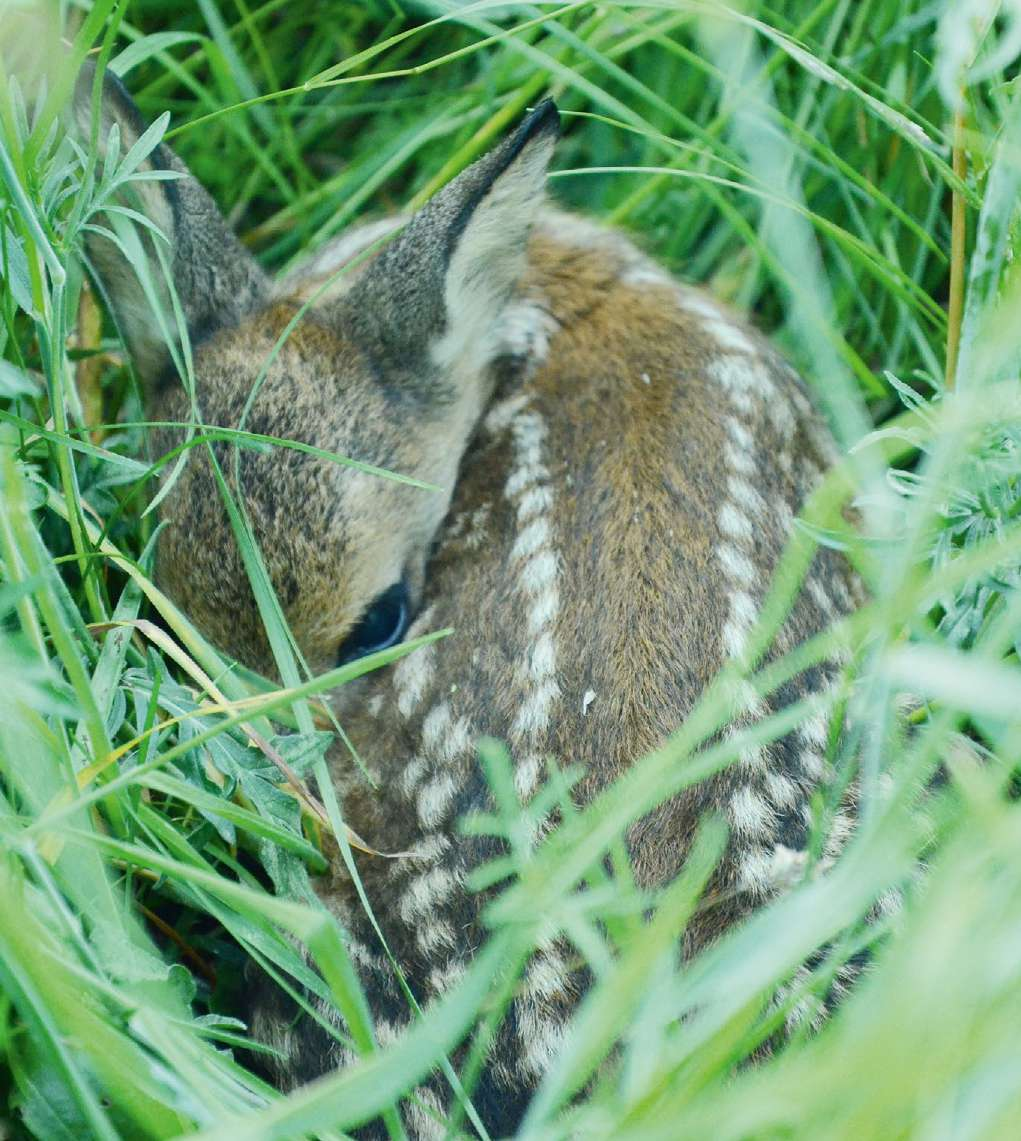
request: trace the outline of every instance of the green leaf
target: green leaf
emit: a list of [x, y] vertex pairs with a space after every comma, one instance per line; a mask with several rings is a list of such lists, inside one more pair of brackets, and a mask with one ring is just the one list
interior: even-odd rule
[[136, 67], [158, 54], [185, 43], [202, 43], [206, 38], [195, 33], [181, 32], [160, 32], [144, 36], [136, 40], [112, 58], [108, 65], [109, 70], [121, 78], [127, 75]]

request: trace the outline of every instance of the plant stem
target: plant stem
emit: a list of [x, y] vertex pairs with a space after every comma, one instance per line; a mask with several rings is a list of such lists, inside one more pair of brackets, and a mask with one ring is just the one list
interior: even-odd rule
[[[958, 188], [952, 193], [952, 216], [951, 249], [945, 382], [947, 390], [952, 390], [955, 384], [964, 307], [964, 291], [966, 240], [966, 207], [964, 195]], [[967, 173], [967, 157], [965, 147], [965, 105], [962, 91], [962, 100], [954, 118], [953, 149], [952, 161], [954, 174], [963, 182]]]

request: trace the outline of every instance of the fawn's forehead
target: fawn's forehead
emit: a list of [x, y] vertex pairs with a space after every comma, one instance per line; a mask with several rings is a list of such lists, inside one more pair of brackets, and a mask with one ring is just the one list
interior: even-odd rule
[[321, 313], [294, 300], [281, 300], [233, 325], [212, 330], [192, 338], [200, 403], [204, 416], [222, 419], [247, 410], [246, 420], [261, 410], [263, 420], [272, 409], [286, 424], [312, 427], [323, 414], [328, 414], [331, 432], [341, 428], [346, 415], [361, 420], [366, 407], [386, 403], [387, 395], [384, 380], [368, 354], [346, 336], [339, 322], [327, 321]]
[[245, 317], [236, 324], [215, 327], [201, 332], [195, 350], [196, 358], [205, 371], [224, 369], [258, 374], [271, 372], [275, 366], [337, 367], [359, 363], [363, 355], [355, 344], [345, 336], [339, 323], [327, 320], [316, 307], [303, 305], [297, 298], [283, 298]]
[[[288, 299], [204, 340], [195, 358], [200, 411], [206, 423], [242, 428], [255, 434], [290, 440], [379, 469], [415, 475], [424, 460], [421, 441], [399, 391], [394, 391], [364, 351], [314, 312]], [[403, 509], [409, 488], [329, 458], [294, 449], [274, 448], [266, 454], [245, 449], [241, 467], [249, 474], [245, 494], [263, 508], [265, 530], [293, 542], [292, 535], [306, 529], [321, 543], [325, 531], [335, 547], [348, 537], [342, 520], [353, 512], [378, 523], [376, 512], [390, 508]]]

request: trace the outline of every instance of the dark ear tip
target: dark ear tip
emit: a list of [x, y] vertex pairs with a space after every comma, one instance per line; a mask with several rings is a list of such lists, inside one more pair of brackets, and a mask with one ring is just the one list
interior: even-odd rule
[[527, 140], [543, 134], [559, 135], [560, 127], [560, 116], [559, 111], [553, 99], [548, 97], [538, 104], [529, 114], [521, 124], [519, 132], [523, 140]]
[[558, 109], [552, 99], [547, 98], [538, 104], [525, 118], [518, 127], [492, 155], [495, 166], [491, 177], [495, 177], [504, 170], [532, 143], [545, 138], [555, 140], [559, 133], [560, 118]]

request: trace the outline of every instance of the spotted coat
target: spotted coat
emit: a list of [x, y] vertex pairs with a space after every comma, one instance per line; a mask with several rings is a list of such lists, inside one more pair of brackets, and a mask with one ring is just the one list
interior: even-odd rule
[[[361, 880], [391, 950], [418, 1001], [427, 1006], [455, 986], [484, 937], [481, 896], [466, 887], [473, 868], [500, 852], [496, 840], [462, 834], [457, 821], [490, 802], [475, 750], [481, 735], [508, 742], [518, 795], [526, 802], [543, 781], [549, 757], [583, 771], [573, 794], [582, 805], [679, 727], [723, 664], [742, 657], [796, 515], [835, 453], [796, 375], [765, 340], [713, 299], [678, 283], [621, 235], [542, 205], [545, 174], [556, 134], [556, 110], [545, 102], [502, 144], [451, 182], [418, 214], [347, 235], [274, 285], [231, 234], [209, 197], [163, 145], [144, 164], [176, 171], [181, 178], [140, 183], [141, 206], [165, 234], [175, 301], [188, 335], [152, 320], [151, 304], [170, 308], [157, 276], [146, 305], [122, 252], [95, 230], [88, 250], [145, 382], [151, 418], [248, 428], [405, 473], [434, 487], [431, 492], [299, 451], [213, 448], [225, 484], [239, 498], [295, 641], [312, 670], [328, 669], [358, 619], [395, 581], [406, 584], [416, 615], [407, 637], [450, 626], [456, 633], [346, 687], [335, 696], [337, 712], [367, 774], [339, 744], [330, 761], [347, 822], [377, 850], [401, 856], [356, 855]], [[826, 778], [827, 720], [819, 715], [776, 744], [742, 750], [737, 762], [637, 821], [627, 834], [634, 875], [642, 887], [666, 884], [682, 867], [699, 820], [720, 813], [730, 825], [729, 847], [683, 940], [691, 956], [797, 875], [804, 858], [813, 792]], [[164, 498], [157, 570], [161, 585], [224, 650], [272, 677], [274, 662], [207, 451], [194, 449]], [[494, 1042], [473, 1101], [493, 1136], [511, 1133], [555, 1053], [587, 975], [552, 919]], [[316, 889], [343, 924], [381, 1044], [397, 1039], [409, 1023], [408, 1003], [339, 859]], [[253, 1031], [281, 1051], [274, 1078], [287, 1087], [348, 1062], [343, 1036], [295, 1014], [273, 986], [251, 987]], [[836, 553], [820, 551], [771, 654], [786, 650], [855, 605], [860, 587]], [[766, 699], [744, 698], [729, 733], [835, 681], [835, 664], [811, 668]], [[433, 1078], [406, 1101], [406, 1122], [416, 1138], [442, 1137], [449, 1090]], [[129, 147], [143, 126], [123, 86], [109, 80], [103, 109]], [[185, 397], [174, 367], [193, 358], [194, 395]], [[83, 83], [82, 120], [89, 124], [90, 83]], [[158, 451], [178, 441], [174, 432], [155, 437]]]
[[[496, 853], [493, 843], [461, 835], [457, 820], [490, 802], [473, 746], [483, 734], [509, 742], [518, 794], [527, 801], [543, 779], [545, 757], [585, 767], [577, 799], [584, 804], [627, 765], [673, 733], [726, 658], [740, 657], [798, 510], [835, 453], [797, 378], [764, 339], [710, 297], [678, 283], [618, 234], [552, 210], [540, 219], [530, 244], [529, 273], [507, 316], [507, 368], [463, 461], [451, 506], [430, 560], [422, 609], [408, 637], [452, 625], [455, 637], [423, 648], [367, 682], [357, 708], [345, 710], [345, 728], [377, 783], [372, 788], [342, 752], [333, 761], [349, 822], [379, 849], [417, 853], [394, 860], [358, 856], [359, 871], [388, 940], [420, 1002], [432, 1002], [457, 982], [485, 935], [478, 916], [484, 899], [464, 889], [469, 870]], [[631, 849], [639, 883], [662, 884], [679, 870], [696, 823], [706, 811], [722, 811], [731, 827], [731, 842], [713, 886], [724, 902], [689, 927], [685, 949], [694, 954], [729, 923], [784, 885], [805, 855], [811, 793], [825, 777], [826, 717], [821, 714], [775, 745], [746, 750], [732, 768], [662, 807], [632, 828]], [[511, 1130], [558, 1047], [568, 1013], [588, 980], [565, 942], [551, 939], [530, 965], [475, 1099], [496, 1135]], [[319, 885], [322, 897], [347, 925], [386, 1036], [407, 1025], [410, 1014], [342, 869]], [[858, 587], [838, 555], [819, 553], [777, 648], [785, 650], [853, 605]], [[302, 1081], [342, 1062], [343, 1050], [311, 1026], [293, 1039], [289, 1077]], [[833, 665], [811, 670], [768, 702], [756, 701], [730, 731], [834, 681]], [[444, 1135], [439, 1116], [412, 1109], [419, 1136]], [[262, 1023], [269, 1035], [281, 1020], [275, 1008]], [[428, 1091], [446, 1105], [442, 1083]]]

